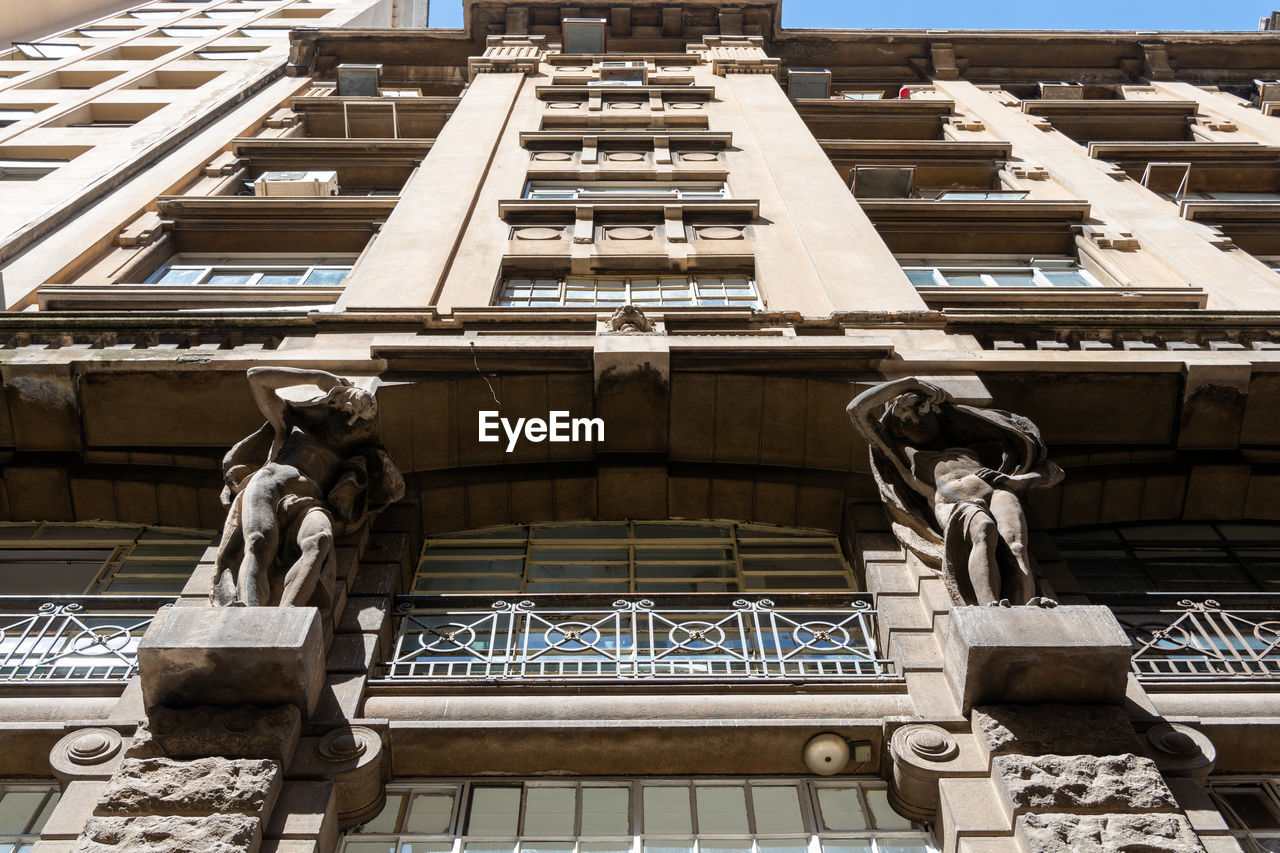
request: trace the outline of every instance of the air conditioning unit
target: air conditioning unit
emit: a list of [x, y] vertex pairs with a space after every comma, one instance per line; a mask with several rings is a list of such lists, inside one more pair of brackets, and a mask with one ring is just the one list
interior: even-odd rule
[[356, 96], [377, 97], [379, 93], [379, 85], [381, 81], [382, 64], [355, 64], [345, 63], [337, 65], [337, 95], [342, 96]]
[[381, 97], [388, 98], [417, 98], [422, 97], [422, 93], [421, 89], [415, 88], [395, 88], [379, 87], [378, 92]]
[[829, 98], [832, 76], [831, 72], [826, 69], [789, 69], [788, 74], [788, 87], [790, 96], [793, 100], [806, 99], [825, 99]]
[[601, 85], [645, 85], [647, 81], [648, 66], [645, 61], [605, 61], [600, 63], [600, 74], [599, 81]]
[[562, 23], [562, 54], [578, 54], [599, 55], [605, 53], [605, 42], [607, 21], [603, 18], [563, 18]]
[[254, 195], [258, 197], [324, 197], [337, 195], [339, 188], [336, 171], [268, 171], [254, 181]]
[[1039, 82], [1040, 96], [1042, 100], [1084, 100], [1084, 84], [1072, 82], [1063, 82]]
[[1254, 86], [1256, 90], [1256, 94], [1254, 98], [1254, 104], [1260, 107], [1266, 103], [1280, 101], [1280, 81], [1274, 80], [1254, 80]]

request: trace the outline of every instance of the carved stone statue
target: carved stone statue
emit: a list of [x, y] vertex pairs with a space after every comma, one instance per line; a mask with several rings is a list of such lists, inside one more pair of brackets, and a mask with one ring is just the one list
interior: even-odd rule
[[895, 533], [902, 545], [942, 575], [956, 604], [1053, 606], [1054, 602], [1037, 596], [1022, 495], [1028, 489], [1053, 486], [1064, 477], [1062, 470], [1047, 459], [1047, 451], [1036, 426], [1026, 418], [1009, 412], [958, 405], [945, 390], [912, 377], [879, 384], [859, 395], [847, 408], [852, 423], [870, 446], [871, 465]]
[[323, 371], [278, 367], [254, 367], [246, 372], [255, 400], [268, 423], [233, 447], [224, 458], [223, 504], [229, 508], [217, 556], [219, 574], [211, 599], [220, 606], [318, 606], [324, 614], [331, 602], [337, 577], [333, 538], [356, 529], [380, 509], [400, 499], [404, 493], [404, 479], [378, 440], [377, 409], [374, 395], [345, 379]]
[[610, 318], [609, 327], [611, 331], [621, 334], [651, 334], [655, 329], [653, 321], [648, 318], [640, 308], [634, 305], [628, 304], [619, 307]]

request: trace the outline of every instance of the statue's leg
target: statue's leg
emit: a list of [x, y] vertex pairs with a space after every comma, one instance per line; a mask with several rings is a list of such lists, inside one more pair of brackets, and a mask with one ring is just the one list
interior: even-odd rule
[[1029, 533], [1025, 515], [1020, 499], [1016, 494], [1002, 489], [995, 489], [990, 499], [991, 510], [1000, 535], [1008, 546], [1016, 562], [1018, 570], [1017, 587], [1012, 591], [1017, 597], [1016, 604], [1025, 604], [1036, 594], [1034, 573], [1032, 569], [1028, 548]]
[[978, 605], [988, 605], [1000, 601], [1000, 573], [995, 552], [999, 541], [999, 533], [994, 519], [985, 512], [973, 512], [967, 524], [967, 536], [970, 546], [968, 558], [968, 573]]
[[284, 606], [305, 606], [311, 599], [326, 561], [333, 558], [333, 534], [332, 521], [327, 511], [312, 507], [298, 524], [297, 535], [300, 555], [287, 572], [280, 604]]
[[247, 606], [266, 606], [270, 599], [270, 570], [277, 554], [279, 543], [279, 522], [276, 511], [274, 490], [267, 487], [271, 482], [269, 478], [264, 482], [260, 471], [242, 494], [241, 515], [241, 528], [244, 539], [244, 554], [237, 580], [241, 602]]
[[243, 540], [241, 523], [243, 492], [236, 494], [229, 506], [215, 560], [218, 569], [218, 573], [211, 595], [212, 602], [219, 606], [229, 606], [235, 603], [237, 596], [237, 575], [242, 558]]

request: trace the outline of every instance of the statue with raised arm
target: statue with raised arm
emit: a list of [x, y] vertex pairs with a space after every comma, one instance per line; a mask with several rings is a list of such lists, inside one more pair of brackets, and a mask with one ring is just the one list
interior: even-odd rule
[[855, 428], [869, 443], [872, 468], [895, 534], [904, 547], [942, 575], [956, 604], [1053, 606], [1053, 602], [1037, 595], [1022, 494], [1029, 489], [1051, 487], [1063, 479], [1062, 469], [1047, 459], [1047, 450], [1036, 426], [1024, 417], [1004, 411], [958, 405], [944, 389], [911, 377], [877, 385], [856, 397], [846, 409]]
[[372, 393], [326, 371], [282, 367], [254, 367], [246, 372], [255, 400], [268, 423], [236, 445], [225, 455], [223, 500], [228, 512], [217, 556], [218, 576], [211, 598], [220, 606], [317, 606], [326, 614], [336, 585], [335, 537], [355, 530], [380, 509], [400, 499], [404, 493], [404, 479], [378, 440], [377, 403]]

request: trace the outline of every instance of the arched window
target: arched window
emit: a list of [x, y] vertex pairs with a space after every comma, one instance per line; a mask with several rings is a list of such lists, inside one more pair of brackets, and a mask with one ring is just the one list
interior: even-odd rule
[[1054, 532], [1050, 537], [1084, 593], [1205, 592], [1280, 592], [1280, 525], [1261, 523], [1184, 523], [1119, 525], [1079, 531]]
[[411, 591], [415, 594], [454, 593], [695, 593], [718, 592], [842, 591], [856, 590], [854, 578], [834, 536], [826, 532], [722, 521], [626, 521], [535, 524], [458, 532], [431, 537], [426, 541]]
[[175, 595], [180, 592], [208, 546], [214, 533], [205, 530], [132, 524], [35, 522], [31, 523], [0, 523], [0, 594], [24, 596], [66, 595]]

